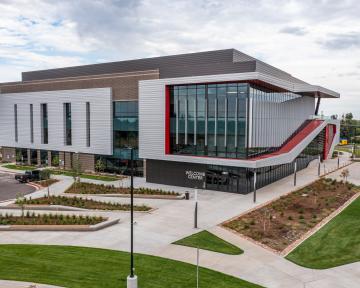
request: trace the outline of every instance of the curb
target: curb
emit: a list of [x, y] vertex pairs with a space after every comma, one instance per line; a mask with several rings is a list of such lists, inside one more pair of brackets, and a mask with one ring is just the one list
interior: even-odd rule
[[[150, 199], [169, 200], [184, 200], [185, 198], [185, 194], [179, 195], [180, 196], [162, 195], [153, 195], [149, 194], [149, 195], [138, 194], [134, 194], [134, 198], [141, 199]], [[76, 197], [82, 196], [87, 197], [95, 196], [100, 197], [113, 197], [126, 198], [130, 198], [132, 194], [119, 194], [121, 193], [113, 194], [87, 194], [77, 193], [79, 194], [73, 193], [66, 193], [66, 192], [63, 194]]]
[[120, 218], [115, 218], [117, 219], [109, 220], [93, 225], [6, 225], [8, 226], [2, 225], [0, 227], [0, 231], [4, 232], [5, 231], [52, 231], [75, 232], [91, 232], [100, 230], [116, 224], [120, 222]]

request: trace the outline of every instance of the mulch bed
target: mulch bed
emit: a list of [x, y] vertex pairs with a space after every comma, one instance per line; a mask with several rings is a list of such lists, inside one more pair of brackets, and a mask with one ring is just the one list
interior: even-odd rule
[[59, 180], [53, 179], [47, 179], [49, 180], [44, 180], [32, 182], [43, 187], [47, 187], [55, 183], [59, 182]]
[[9, 214], [4, 215], [0, 214], [0, 225], [94, 225], [103, 222], [108, 219], [103, 217], [97, 216], [80, 216], [72, 215], [50, 214], [37, 214], [28, 212], [22, 216], [16, 216]]
[[359, 187], [349, 183], [323, 178], [306, 187], [282, 197], [268, 204], [239, 217], [231, 220], [223, 224], [224, 227], [229, 228], [241, 234], [265, 245], [277, 251], [282, 251], [291, 244], [344, 204], [356, 193], [359, 191]]
[[[86, 209], [99, 210], [115, 210], [130, 211], [130, 204], [126, 204], [107, 202], [98, 201], [90, 199], [87, 199], [76, 197], [54, 196], [46, 197], [47, 196], [39, 198], [33, 199], [24, 199], [16, 201], [16, 204], [20, 205], [21, 204], [27, 207], [30, 205], [58, 205], [74, 207]], [[145, 205], [134, 205], [134, 211], [149, 211], [153, 209]]]
[[[107, 185], [88, 183], [82, 182], [80, 183], [74, 183], [70, 188], [65, 191], [65, 193], [76, 194], [124, 194], [122, 195], [130, 194], [130, 188], [124, 187], [115, 187], [111, 185]], [[180, 196], [180, 193], [175, 192], [171, 191], [165, 191], [160, 189], [140, 188], [134, 188], [134, 194], [141, 195], [153, 195], [176, 196]]]

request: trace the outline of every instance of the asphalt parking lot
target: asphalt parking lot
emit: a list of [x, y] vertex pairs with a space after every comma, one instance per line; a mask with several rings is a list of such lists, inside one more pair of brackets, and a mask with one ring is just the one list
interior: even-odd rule
[[0, 201], [6, 201], [4, 200], [14, 199], [18, 196], [21, 195], [25, 195], [31, 193], [35, 191], [35, 188], [31, 186], [25, 184], [21, 184], [16, 181], [15, 182], [14, 175], [12, 174], [0, 173]]

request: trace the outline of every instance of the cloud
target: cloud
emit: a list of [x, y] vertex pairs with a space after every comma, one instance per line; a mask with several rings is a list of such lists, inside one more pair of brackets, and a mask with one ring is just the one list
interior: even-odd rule
[[290, 34], [298, 36], [303, 36], [307, 34], [308, 33], [306, 29], [304, 27], [288, 26], [289, 27], [285, 27], [280, 30], [281, 33]]
[[326, 48], [336, 50], [340, 50], [347, 49], [355, 47], [356, 48], [360, 48], [360, 32], [350, 32], [352, 33], [330, 35], [329, 39], [320, 43]]
[[[333, 114], [335, 110], [340, 114], [348, 111], [349, 106], [360, 119], [360, 105], [349, 104], [360, 90], [360, 81], [354, 81], [359, 62], [353, 59], [360, 59], [359, 38], [360, 20], [358, 16], [360, 9], [360, 0], [337, 1], [289, 0], [161, 0], [99, 0], [95, 1], [77, 0], [48, 1], [44, 0], [0, 0], [0, 10], [2, 14], [0, 21], [0, 82], [19, 80], [23, 71], [147, 57], [228, 48], [235, 48], [286, 71], [303, 80], [329, 88], [341, 93], [341, 100], [323, 101], [322, 105]], [[344, 57], [345, 48], [348, 57]]]

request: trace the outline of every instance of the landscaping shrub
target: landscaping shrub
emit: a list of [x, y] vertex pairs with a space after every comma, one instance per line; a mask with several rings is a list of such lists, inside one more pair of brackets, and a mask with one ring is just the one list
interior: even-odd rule
[[[85, 183], [77, 183], [76, 185], [72, 185], [70, 188], [65, 191], [65, 193], [80, 194], [130, 194], [130, 188], [126, 187], [115, 187], [111, 185], [97, 184], [89, 183]], [[178, 196], [181, 194], [173, 191], [165, 191], [160, 189], [140, 188], [134, 188], [134, 194], [143, 195], [157, 195], [174, 196]]]
[[95, 216], [90, 216], [86, 217], [73, 215], [72, 216], [66, 215], [66, 216], [59, 214], [39, 214], [35, 215], [34, 213], [30, 214], [26, 213], [25, 217], [17, 216], [10, 214], [6, 213], [4, 216], [0, 213], [0, 225], [94, 225], [105, 221], [108, 219], [103, 217]]
[[[90, 199], [86, 199], [77, 197], [53, 196], [48, 197], [44, 196], [45, 197], [34, 199], [18, 199], [15, 203], [19, 205], [58, 205], [74, 207], [87, 209], [102, 210], [118, 210], [129, 211], [131, 207], [130, 204], [126, 204], [107, 202], [103, 202]], [[144, 205], [134, 205], [134, 211], [148, 211], [152, 208]]]

